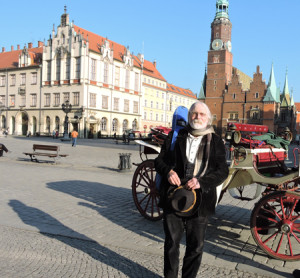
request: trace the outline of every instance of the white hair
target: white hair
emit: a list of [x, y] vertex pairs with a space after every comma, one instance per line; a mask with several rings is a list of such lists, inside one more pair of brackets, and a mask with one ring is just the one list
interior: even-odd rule
[[189, 114], [189, 123], [190, 121], [192, 112], [194, 112], [196, 105], [200, 105], [206, 109], [206, 111], [208, 119], [208, 125], [211, 125], [212, 123], [212, 115], [208, 106], [204, 103], [200, 101], [197, 101], [193, 103], [190, 108], [189, 111], [188, 116]]

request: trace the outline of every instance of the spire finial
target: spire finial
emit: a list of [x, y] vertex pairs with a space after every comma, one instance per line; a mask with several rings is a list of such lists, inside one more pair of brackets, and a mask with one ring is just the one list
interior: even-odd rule
[[64, 12], [66, 15], [67, 10], [67, 6], [65, 4], [64, 8]]

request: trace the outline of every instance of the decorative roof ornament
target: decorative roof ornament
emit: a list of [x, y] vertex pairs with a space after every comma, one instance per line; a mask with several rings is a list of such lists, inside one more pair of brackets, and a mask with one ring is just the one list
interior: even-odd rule
[[276, 84], [274, 71], [273, 64], [272, 62], [272, 64], [271, 71], [268, 85], [267, 90], [267, 92], [263, 100], [265, 102], [280, 102], [280, 97], [278, 93], [278, 89]]
[[197, 99], [202, 100], [206, 99], [206, 81], [207, 77], [206, 68], [205, 66], [205, 71], [204, 76], [200, 90], [199, 94], [198, 95]]
[[229, 15], [228, 12], [229, 8], [229, 4], [228, 0], [217, 0], [216, 5], [216, 12], [215, 19], [221, 18], [225, 18], [229, 19]]
[[291, 99], [288, 87], [288, 78], [287, 76], [288, 70], [286, 70], [286, 74], [284, 86], [283, 92], [281, 98], [281, 106], [284, 107], [290, 107], [291, 105]]

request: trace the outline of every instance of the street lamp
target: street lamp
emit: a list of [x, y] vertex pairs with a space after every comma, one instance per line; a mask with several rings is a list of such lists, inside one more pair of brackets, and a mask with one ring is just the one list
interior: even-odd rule
[[65, 141], [70, 141], [70, 139], [68, 133], [68, 113], [70, 113], [72, 109], [72, 105], [69, 102], [69, 100], [66, 100], [65, 103], [62, 104], [62, 109], [66, 114], [64, 124], [64, 131], [63, 138], [60, 140]]

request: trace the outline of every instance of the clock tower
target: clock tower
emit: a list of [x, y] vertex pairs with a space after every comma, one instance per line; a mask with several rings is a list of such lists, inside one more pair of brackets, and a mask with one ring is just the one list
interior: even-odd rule
[[231, 44], [231, 33], [232, 25], [229, 19], [228, 9], [229, 5], [228, 0], [217, 0], [216, 5], [216, 14], [214, 20], [211, 25], [211, 36], [210, 45], [208, 53], [207, 70], [206, 89], [205, 102], [209, 107], [215, 119], [213, 123], [217, 128], [222, 128], [222, 117], [223, 97], [229, 81], [231, 81], [232, 71], [232, 60], [233, 56], [231, 52], [232, 45]]

